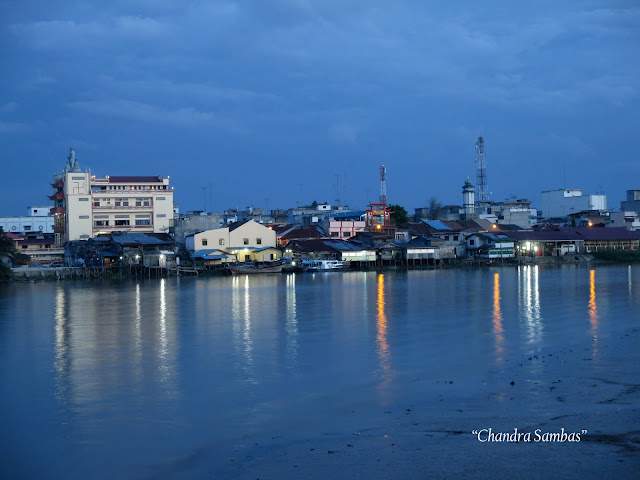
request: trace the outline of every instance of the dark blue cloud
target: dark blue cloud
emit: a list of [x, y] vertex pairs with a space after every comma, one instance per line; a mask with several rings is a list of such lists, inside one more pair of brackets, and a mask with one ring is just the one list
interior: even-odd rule
[[[614, 208], [627, 188], [640, 188], [631, 131], [638, 122], [640, 8], [633, 2], [536, 2], [530, 5], [511, 2], [332, 1], [326, 0], [218, 1], [125, 0], [112, 2], [0, 2], [0, 50], [3, 66], [0, 90], [0, 147], [7, 164], [3, 188], [14, 200], [7, 214], [21, 213], [26, 205], [46, 202], [51, 174], [62, 168], [68, 146], [74, 145], [82, 166], [98, 174], [170, 174], [182, 210], [202, 207], [201, 186], [213, 184], [214, 209], [249, 205], [279, 207], [336, 198], [336, 174], [339, 178], [339, 196], [357, 208], [377, 194], [379, 164], [388, 165], [388, 198], [413, 210], [434, 194], [446, 203], [460, 203], [463, 179], [475, 176], [474, 144], [478, 134], [486, 137], [489, 186], [498, 201], [513, 193], [537, 201], [541, 190], [566, 186], [592, 192], [605, 189]], [[27, 187], [16, 182], [26, 160], [33, 166]]]

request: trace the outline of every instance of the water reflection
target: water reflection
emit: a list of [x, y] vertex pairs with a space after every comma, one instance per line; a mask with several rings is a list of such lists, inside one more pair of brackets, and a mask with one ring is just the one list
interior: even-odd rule
[[496, 361], [501, 364], [503, 360], [502, 356], [504, 349], [504, 338], [503, 319], [500, 304], [501, 297], [500, 292], [500, 277], [499, 273], [495, 273], [494, 276], [493, 303], [493, 332], [495, 337]]
[[388, 388], [392, 376], [390, 351], [387, 339], [387, 317], [385, 311], [385, 291], [384, 274], [379, 274], [377, 281], [377, 311], [376, 324], [377, 328], [376, 343], [376, 349], [379, 360], [379, 365], [383, 380], [379, 388], [385, 393], [389, 393]]
[[519, 309], [525, 320], [527, 327], [528, 342], [531, 344], [539, 344], [542, 340], [543, 327], [540, 310], [539, 277], [538, 265], [534, 266], [518, 266], [518, 288], [519, 292], [518, 297], [519, 305]]
[[593, 268], [590, 272], [590, 284], [589, 291], [590, 293], [588, 305], [588, 309], [591, 327], [591, 333], [593, 340], [593, 356], [595, 357], [598, 352], [597, 346], [598, 340], [598, 327], [599, 319], [596, 300], [595, 271]]
[[176, 289], [166, 287], [167, 280], [163, 279], [144, 294], [140, 284], [130, 284], [127, 288], [77, 289], [67, 284], [56, 287], [54, 318], [54, 355], [53, 366], [56, 377], [56, 396], [61, 403], [86, 412], [105, 408], [111, 398], [125, 386], [129, 386], [139, 394], [144, 387], [146, 378], [155, 378], [151, 384], [167, 397], [178, 395], [176, 359], [178, 350], [175, 301]]
[[287, 336], [287, 365], [291, 368], [297, 366], [298, 346], [298, 324], [297, 315], [296, 292], [296, 275], [287, 275], [286, 280], [286, 291], [285, 295], [286, 311], [286, 327], [285, 325]]
[[68, 373], [70, 365], [69, 354], [69, 331], [67, 323], [66, 292], [59, 284], [56, 289], [55, 298], [55, 352], [54, 367], [56, 374], [56, 395], [59, 401], [67, 402], [69, 396], [69, 390]]
[[253, 348], [251, 314], [250, 295], [250, 283], [249, 276], [232, 276], [232, 319], [234, 343], [234, 347], [236, 351], [242, 358], [242, 364], [245, 380], [251, 383], [257, 383], [255, 372], [255, 366], [253, 356]]

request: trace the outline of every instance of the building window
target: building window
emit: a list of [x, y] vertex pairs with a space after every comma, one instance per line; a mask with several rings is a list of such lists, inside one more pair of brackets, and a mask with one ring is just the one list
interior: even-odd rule
[[122, 206], [129, 206], [129, 203], [127, 199], [126, 201], [124, 201], [122, 202]]
[[471, 239], [469, 241], [469, 245], [472, 246], [476, 245], [475, 244], [475, 240]]
[[89, 219], [89, 216], [87, 215], [83, 215], [79, 216], [79, 219]]
[[115, 201], [114, 205], [118, 207], [121, 206], [121, 201]]
[[256, 238], [256, 243], [257, 245], [261, 245], [262, 243], [262, 242], [261, 238]]
[[150, 202], [149, 200], [145, 200], [143, 203], [143, 206], [150, 206]]
[[29, 231], [31, 230], [31, 226], [27, 225], [24, 226], [24, 231]]
[[337, 237], [339, 236], [339, 232], [331, 232], [330, 236], [331, 235], [333, 237]]
[[156, 200], [164, 200], [167, 198], [165, 197], [156, 197]]
[[149, 226], [150, 224], [150, 220], [146, 219], [148, 220], [135, 220], [135, 224], [138, 226]]
[[223, 238], [220, 238], [219, 241], [219, 245], [223, 246], [225, 243]]
[[99, 201], [95, 201], [94, 203], [94, 207], [98, 207], [100, 206], [100, 202]]
[[454, 235], [453, 238], [454, 241], [458, 241], [459, 240], [459, 236], [458, 235]]
[[101, 220], [97, 221], [94, 221], [94, 226], [108, 226], [109, 222], [108, 220]]
[[345, 231], [344, 233], [343, 231], [343, 237], [350, 237], [350, 233], [349, 231]]
[[249, 245], [249, 239], [247, 238], [243, 238], [243, 244], [245, 245]]
[[202, 239], [202, 246], [207, 246], [208, 244], [208, 243], [207, 239]]
[[89, 198], [85, 197], [81, 197], [83, 198], [79, 198], [78, 201], [89, 201]]
[[135, 206], [139, 207], [143, 205], [142, 204], [141, 200], [137, 199], [135, 205]]
[[115, 220], [115, 225], [118, 226], [128, 226], [130, 225], [130, 221], [128, 220]]

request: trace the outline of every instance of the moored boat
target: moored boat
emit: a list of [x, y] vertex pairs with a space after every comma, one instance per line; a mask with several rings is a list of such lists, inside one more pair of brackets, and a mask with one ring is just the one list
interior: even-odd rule
[[231, 265], [228, 267], [232, 274], [249, 274], [272, 273], [282, 273], [282, 262], [277, 261], [275, 262], [255, 263], [251, 263]]
[[305, 271], [338, 271], [347, 269], [349, 266], [349, 262], [337, 260], [303, 260], [303, 267]]

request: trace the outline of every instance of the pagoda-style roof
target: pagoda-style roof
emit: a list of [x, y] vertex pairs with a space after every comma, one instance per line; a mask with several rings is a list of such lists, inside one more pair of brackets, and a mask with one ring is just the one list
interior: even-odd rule
[[64, 192], [60, 191], [57, 192], [50, 196], [49, 197], [50, 200], [60, 200], [64, 199]]

